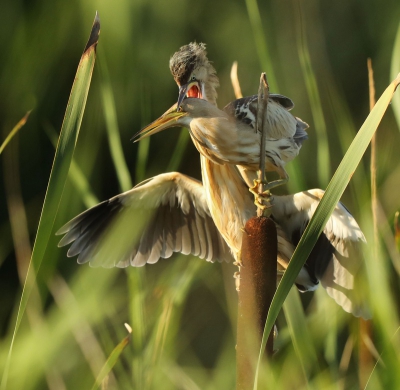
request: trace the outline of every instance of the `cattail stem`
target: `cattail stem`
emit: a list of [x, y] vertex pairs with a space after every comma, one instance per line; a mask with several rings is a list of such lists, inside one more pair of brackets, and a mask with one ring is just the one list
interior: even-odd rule
[[[257, 361], [264, 327], [269, 308], [276, 289], [276, 268], [277, 246], [277, 235], [275, 223], [269, 217], [254, 217], [246, 222], [242, 245], [242, 264], [240, 274], [240, 289], [238, 293], [238, 316], [237, 339], [237, 390], [252, 389]], [[273, 331], [268, 338], [265, 352], [267, 357], [273, 355]]]
[[[258, 207], [257, 216], [248, 220], [245, 226], [242, 244], [238, 302], [237, 354], [237, 390], [246, 390], [253, 388], [257, 362], [265, 324], [267, 316], [276, 288], [277, 230], [273, 220], [263, 215], [265, 210], [270, 210]], [[258, 93], [258, 103], [256, 123], [256, 129], [262, 133], [262, 138], [260, 148], [260, 165], [258, 173], [259, 186], [258, 193], [264, 193], [265, 175], [265, 148], [266, 134], [264, 122], [267, 112], [269, 89], [265, 73], [261, 73], [260, 86]], [[273, 355], [273, 331], [268, 338], [265, 353], [267, 357]], [[259, 196], [257, 200], [260, 205], [265, 203], [265, 198]]]

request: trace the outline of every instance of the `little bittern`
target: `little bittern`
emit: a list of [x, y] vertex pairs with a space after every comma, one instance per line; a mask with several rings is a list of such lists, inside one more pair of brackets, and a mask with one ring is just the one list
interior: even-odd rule
[[[194, 143], [201, 154], [203, 184], [179, 173], [168, 173], [149, 179], [130, 190], [98, 205], [80, 214], [60, 229], [57, 234], [65, 234], [58, 246], [72, 244], [68, 252], [69, 257], [78, 255], [78, 263], [88, 262], [94, 266], [113, 267], [140, 266], [170, 257], [173, 252], [190, 253], [210, 261], [230, 261], [234, 258], [239, 259], [244, 223], [256, 213], [252, 195], [248, 191], [246, 171], [254, 172], [258, 164], [260, 135], [254, 132], [254, 101], [252, 97], [231, 103], [224, 112], [215, 107], [218, 82], [215, 71], [205, 56], [204, 46], [198, 45], [199, 52], [193, 58], [178, 60], [171, 59], [171, 69], [180, 88], [179, 103], [139, 133], [144, 137], [173, 126], [183, 126], [188, 128]], [[296, 280], [296, 284], [301, 291], [314, 290], [320, 281], [330, 296], [347, 311], [357, 316], [369, 316], [353, 292], [355, 276], [360, 265], [359, 244], [366, 240], [355, 220], [340, 202], [330, 218], [321, 236]], [[292, 195], [273, 197], [272, 218], [277, 223], [278, 237], [278, 271], [284, 271], [299, 239], [322, 197], [323, 190], [311, 190]], [[274, 150], [267, 160], [266, 169], [278, 171], [285, 168], [283, 164], [296, 156], [306, 135], [304, 123], [287, 112], [293, 105], [290, 99], [274, 94], [271, 100], [281, 107], [275, 111], [294, 118], [294, 131], [291, 137], [279, 136], [279, 126], [286, 122], [278, 115], [271, 115], [271, 127], [278, 129], [278, 135], [270, 133], [270, 142], [292, 138], [290, 145], [296, 144], [296, 132], [298, 136], [297, 149], [267, 147], [266, 152]], [[195, 99], [184, 99], [186, 95], [207, 100]], [[197, 60], [205, 57], [205, 66]], [[118, 220], [124, 221], [119, 227]], [[241, 167], [241, 175], [236, 166]], [[281, 145], [277, 142], [269, 145]]]

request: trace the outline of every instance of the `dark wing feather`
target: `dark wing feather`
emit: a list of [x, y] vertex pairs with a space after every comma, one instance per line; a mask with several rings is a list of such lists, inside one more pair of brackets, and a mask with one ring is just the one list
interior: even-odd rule
[[[258, 94], [242, 98], [233, 101], [225, 106], [223, 110], [229, 115], [246, 124], [255, 129], [255, 124], [257, 109]], [[295, 117], [297, 122], [296, 127], [296, 133], [293, 137], [298, 145], [301, 145], [304, 140], [308, 137], [305, 130], [310, 126], [299, 118]], [[289, 111], [294, 107], [293, 101], [289, 98], [279, 94], [270, 94], [268, 99], [278, 104], [286, 110]]]
[[[319, 280], [330, 296], [346, 311], [365, 318], [370, 318], [370, 311], [361, 298], [358, 283], [363, 272], [362, 250], [361, 246], [366, 242], [362, 232], [354, 218], [343, 205], [339, 202], [329, 219], [323, 231], [306, 262], [305, 267], [315, 284]], [[279, 197], [275, 195], [272, 213], [273, 218], [278, 222], [289, 237], [294, 245], [297, 245], [306, 227], [315, 211], [325, 191], [314, 189], [292, 195]]]
[[129, 191], [103, 202], [80, 214], [61, 228], [56, 234], [65, 234], [58, 246], [72, 244], [67, 254], [70, 257], [78, 255], [78, 263], [89, 263], [93, 266], [111, 267], [142, 266], [147, 263], [155, 263], [160, 258], [168, 258], [175, 252], [194, 255], [212, 262], [233, 260], [229, 249], [219, 233], [210, 215], [201, 183], [178, 173], [169, 173], [154, 177], [140, 184]]
[[239, 121], [246, 124], [250, 126], [254, 129], [255, 127], [255, 123], [257, 103], [257, 99], [258, 99], [257, 95], [253, 95], [235, 100], [225, 106], [223, 109], [229, 116], [234, 117]]
[[[256, 112], [256, 107], [258, 98], [258, 94], [249, 96], [237, 99], [226, 105], [223, 110], [231, 115], [235, 115], [235, 111], [240, 107], [245, 107], [250, 106], [254, 115]], [[271, 93], [268, 98], [279, 104], [288, 111], [294, 108], [294, 104], [292, 100], [285, 96], [279, 94], [275, 94]]]

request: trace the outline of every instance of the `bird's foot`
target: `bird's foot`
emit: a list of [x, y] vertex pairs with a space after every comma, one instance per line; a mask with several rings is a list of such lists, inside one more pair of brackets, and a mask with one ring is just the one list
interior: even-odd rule
[[[269, 196], [265, 198], [258, 194], [254, 201], [255, 206], [263, 211], [270, 209], [273, 206], [270, 204], [266, 204], [263, 202], [269, 202], [270, 197]], [[261, 202], [259, 201], [259, 197], [263, 198], [262, 199]]]
[[[271, 207], [271, 203], [272, 197], [270, 191], [271, 190], [267, 187], [272, 183], [266, 183], [261, 181], [257, 179], [256, 178], [253, 182], [253, 187], [250, 187], [249, 190], [254, 196], [255, 198], [254, 203], [257, 207], [258, 208], [264, 211], [270, 208]], [[266, 190], [262, 192], [259, 191], [259, 188], [260, 184], [264, 184], [265, 188], [266, 186]]]

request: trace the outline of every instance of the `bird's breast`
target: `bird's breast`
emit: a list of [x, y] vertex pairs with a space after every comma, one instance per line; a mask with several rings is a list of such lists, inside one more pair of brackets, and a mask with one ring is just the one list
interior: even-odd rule
[[260, 141], [260, 135], [255, 133], [250, 127], [236, 122], [224, 117], [215, 117], [209, 118], [198, 118], [191, 121], [190, 128], [190, 133], [195, 146], [202, 155], [219, 164], [227, 163], [235, 165], [243, 165], [256, 167], [259, 161]]

